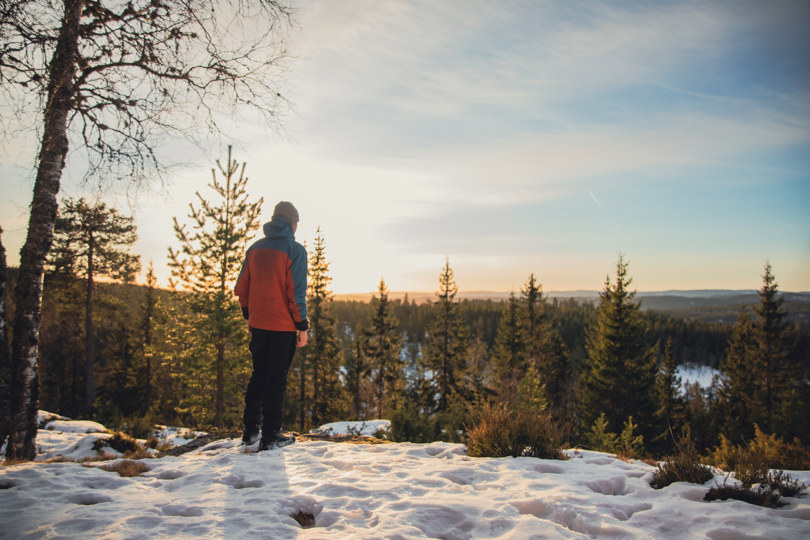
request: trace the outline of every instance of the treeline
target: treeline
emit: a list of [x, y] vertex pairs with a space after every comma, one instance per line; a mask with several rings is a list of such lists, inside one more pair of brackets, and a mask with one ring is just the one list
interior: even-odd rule
[[[807, 446], [810, 429], [810, 332], [797, 324], [786, 324], [784, 302], [768, 264], [756, 306], [741, 309], [735, 326], [643, 311], [633, 292], [627, 264], [620, 256], [613, 277], [606, 280], [598, 304], [547, 298], [534, 274], [505, 301], [457, 300], [458, 289], [449, 259], [439, 273], [436, 297], [427, 303], [390, 299], [384, 280], [371, 302], [334, 301], [325, 238], [319, 229], [308, 254], [310, 343], [297, 352], [288, 379], [284, 427], [302, 432], [334, 420], [386, 418], [392, 420], [392, 439], [415, 441], [462, 441], [487, 411], [496, 415], [518, 413], [538, 425], [552, 426], [555, 440], [611, 451], [621, 444], [634, 453], [660, 455], [672, 451], [676, 434], [687, 431], [700, 448], [746, 443], [761, 432]], [[229, 155], [213, 172], [209, 197], [199, 194], [185, 219], [174, 219], [175, 247], [168, 251], [172, 290], [159, 289], [150, 263], [145, 286], [130, 283], [141, 265], [140, 257], [130, 253], [136, 232], [131, 219], [104, 205], [69, 199], [61, 202], [45, 274], [38, 353], [39, 407], [69, 416], [93, 418], [143, 437], [155, 423], [224, 430], [240, 429], [245, 387], [250, 374], [249, 333], [232, 291], [249, 239], [258, 231], [261, 201], [249, 199], [244, 171]], [[709, 387], [682, 384], [678, 366], [709, 366], [720, 371]], [[14, 312], [13, 294], [5, 305]]]
[[[332, 300], [324, 236], [319, 231], [309, 257], [310, 344], [297, 352], [287, 386], [285, 428], [303, 431], [334, 420], [385, 418], [392, 419], [394, 439], [424, 441], [439, 439], [462, 441], [482, 410], [496, 403], [510, 410], [533, 410], [554, 420], [569, 443], [597, 447], [628, 429], [641, 442], [636, 451], [660, 455], [672, 450], [674, 435], [686, 425], [701, 448], [710, 448], [724, 441], [742, 444], [754, 437], [756, 426], [779, 437], [807, 444], [808, 365], [806, 329], [781, 323], [781, 301], [768, 266], [759, 306], [742, 310], [736, 326], [690, 320], [658, 312], [642, 312], [629, 287], [628, 266], [620, 258], [614, 281], [607, 281], [597, 306], [572, 299], [546, 299], [534, 275], [506, 301], [455, 300], [458, 289], [448, 260], [440, 273], [438, 294], [433, 301], [390, 300], [383, 281], [371, 302]], [[154, 423], [177, 424], [204, 429], [240, 429], [243, 393], [250, 371], [248, 336], [233, 298], [225, 297], [231, 332], [220, 348], [214, 340], [199, 297], [190, 291], [157, 289], [151, 268], [145, 285], [100, 283], [94, 298], [93, 370], [85, 367], [87, 276], [54, 264], [46, 277], [40, 347], [41, 407], [70, 416], [93, 416], [109, 425], [144, 433]], [[718, 367], [721, 374], [709, 388], [682, 384], [676, 368], [685, 365]], [[98, 390], [91, 408], [87, 404], [88, 374], [93, 372]], [[219, 350], [227, 361], [218, 369]]]

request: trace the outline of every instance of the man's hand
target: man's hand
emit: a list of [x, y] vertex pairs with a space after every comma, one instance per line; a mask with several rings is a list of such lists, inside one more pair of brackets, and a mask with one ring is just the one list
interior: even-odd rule
[[308, 336], [307, 331], [299, 331], [298, 333], [296, 346], [299, 348], [303, 347], [307, 344]]

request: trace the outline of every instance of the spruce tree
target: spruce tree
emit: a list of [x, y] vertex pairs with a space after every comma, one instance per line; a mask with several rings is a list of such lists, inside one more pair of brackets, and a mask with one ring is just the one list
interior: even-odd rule
[[753, 323], [747, 310], [744, 306], [739, 310], [738, 319], [729, 342], [728, 353], [721, 366], [721, 375], [718, 388], [721, 422], [724, 435], [733, 442], [739, 443], [749, 440], [753, 435], [753, 415], [754, 377], [751, 371], [754, 361], [752, 353], [754, 346], [754, 335]]
[[668, 441], [673, 441], [675, 434], [679, 433], [685, 418], [685, 405], [681, 396], [682, 381], [677, 372], [678, 364], [673, 352], [673, 344], [671, 336], [667, 341], [664, 350], [655, 385], [655, 391], [657, 399], [656, 417], [658, 424], [658, 434], [652, 442], [660, 444], [662, 448], [672, 449], [672, 444], [664, 444]]
[[534, 274], [530, 274], [529, 278], [524, 286], [521, 290], [521, 297], [525, 311], [525, 325], [527, 349], [527, 355], [530, 359], [534, 359], [539, 355], [543, 338], [545, 331], [545, 298], [543, 294], [542, 286], [535, 278]]
[[752, 309], [756, 317], [753, 335], [755, 346], [753, 353], [755, 382], [754, 399], [756, 406], [754, 419], [764, 431], [772, 434], [776, 423], [775, 418], [788, 385], [788, 355], [789, 351], [786, 341], [784, 298], [779, 294], [778, 285], [773, 275], [770, 263], [765, 264], [762, 288], [759, 292], [760, 303]]
[[754, 423], [766, 432], [772, 433], [777, 425], [779, 411], [784, 408], [782, 402], [789, 394], [789, 350], [786, 343], [783, 303], [770, 264], [766, 264], [762, 288], [759, 292], [760, 302], [753, 308], [754, 318], [750, 317], [746, 309], [742, 308], [731, 337], [727, 356], [721, 367], [722, 373], [720, 388], [720, 397], [725, 435], [731, 442], [740, 443], [749, 440], [754, 434]]
[[[308, 266], [308, 295], [309, 341], [299, 361], [304, 369], [309, 368], [311, 377], [311, 397], [303, 401], [311, 407], [307, 414], [299, 415], [299, 421], [308, 417], [314, 427], [338, 419], [346, 409], [342, 383], [340, 379], [340, 368], [343, 363], [342, 354], [335, 321], [332, 311], [333, 300], [329, 285], [331, 278], [329, 271], [330, 264], [326, 258], [324, 238], [318, 227]], [[306, 379], [301, 379], [306, 384]]]
[[348, 347], [344, 347], [345, 390], [349, 401], [349, 412], [352, 418], [359, 420], [364, 420], [369, 418], [368, 414], [373, 400], [370, 396], [373, 392], [369, 390], [370, 382], [367, 377], [369, 371], [364, 352], [366, 348], [366, 338], [363, 332], [355, 334]]
[[557, 420], [561, 420], [570, 416], [573, 403], [572, 397], [573, 389], [573, 379], [568, 348], [558, 330], [549, 325], [541, 343], [540, 355], [536, 363], [541, 382], [545, 390], [545, 396], [548, 402], [550, 411]]
[[647, 342], [647, 323], [641, 312], [640, 304], [633, 302], [635, 294], [628, 289], [632, 281], [627, 272], [627, 264], [620, 256], [616, 268], [616, 283], [612, 284], [608, 275], [599, 303], [596, 322], [588, 327], [586, 339], [587, 367], [581, 381], [581, 417], [585, 426], [591, 426], [600, 412], [604, 412], [608, 430], [617, 433], [621, 431], [629, 416], [637, 419], [642, 435], [651, 434], [654, 421], [654, 387], [656, 372], [655, 359]]
[[425, 366], [433, 372], [434, 395], [436, 396], [435, 407], [437, 412], [447, 411], [453, 398], [460, 394], [464, 397], [465, 389], [459, 384], [462, 373], [466, 370], [467, 330], [461, 318], [458, 304], [455, 299], [458, 290], [453, 272], [448, 259], [439, 277], [440, 290], [436, 293], [439, 299], [431, 306], [433, 318], [428, 330], [426, 352], [424, 356]]
[[547, 408], [547, 402], [545, 390], [545, 386], [541, 383], [541, 378], [539, 373], [534, 365], [530, 365], [525, 374], [519, 382], [517, 386], [516, 408], [524, 410], [528, 410], [537, 413], [543, 411]]
[[[181, 286], [185, 293], [181, 296], [191, 315], [183, 320], [196, 326], [196, 332], [188, 336], [205, 351], [189, 367], [202, 392], [213, 375], [213, 426], [223, 428], [226, 405], [231, 413], [229, 423], [237, 423], [241, 392], [249, 375], [246, 325], [232, 291], [243, 261], [248, 241], [259, 227], [259, 217], [263, 198], [251, 203], [247, 190], [246, 164], [239, 165], [232, 157], [230, 145], [225, 164], [216, 161], [217, 168], [212, 170], [212, 181], [207, 185], [215, 192], [217, 203], [196, 192], [199, 208], [189, 203], [191, 230], [174, 218], [174, 233], [180, 245], [179, 252], [169, 247], [169, 264], [172, 276], [170, 283], [174, 287]], [[211, 393], [201, 393], [196, 399], [208, 401]], [[220, 182], [217, 172], [223, 177]]]
[[383, 418], [398, 408], [404, 396], [405, 388], [404, 367], [402, 357], [402, 349], [403, 343], [398, 320], [394, 317], [385, 282], [381, 280], [378, 288], [379, 298], [375, 298], [372, 303], [376, 307], [369, 326], [364, 332], [365, 340], [365, 349], [364, 356], [368, 363], [368, 370], [374, 390], [375, 400], [375, 411], [377, 418]]
[[129, 282], [140, 269], [139, 255], [130, 254], [128, 250], [137, 239], [133, 217], [121, 216], [115, 208], [109, 208], [103, 203], [89, 204], [83, 198], [63, 200], [55, 222], [53, 247], [49, 255], [49, 266], [58, 267], [79, 277], [85, 281], [84, 311], [85, 362], [85, 391], [83, 412], [92, 417], [96, 398], [95, 349], [95, 328], [93, 312], [94, 308], [96, 283], [100, 276]]
[[539, 375], [549, 407], [557, 420], [567, 416], [570, 402], [572, 376], [569, 364], [569, 355], [568, 350], [558, 330], [553, 327], [547, 315], [548, 308], [541, 284], [536, 279], [532, 273], [521, 291], [521, 297], [524, 314], [523, 318], [526, 337], [526, 365], [535, 367]]
[[511, 293], [507, 303], [506, 311], [500, 321], [494, 347], [495, 381], [500, 401], [509, 405], [514, 405], [517, 397], [517, 387], [526, 372], [527, 336], [520, 310], [518, 301], [514, 293]]

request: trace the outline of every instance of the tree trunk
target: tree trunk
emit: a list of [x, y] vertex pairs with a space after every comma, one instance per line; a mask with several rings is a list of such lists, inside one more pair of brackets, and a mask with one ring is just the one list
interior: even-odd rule
[[65, 14], [49, 70], [48, 99], [44, 113], [43, 132], [26, 241], [21, 251], [19, 276], [15, 289], [16, 308], [15, 312], [11, 364], [12, 411], [10, 435], [6, 458], [33, 460], [35, 456], [36, 420], [39, 392], [37, 369], [37, 352], [44, 265], [53, 241], [53, 231], [57, 210], [57, 195], [68, 149], [67, 125], [68, 117], [74, 105], [74, 80], [78, 47], [78, 34], [83, 4], [83, 0], [65, 0]]
[[85, 396], [84, 409], [85, 413], [88, 417], [92, 417], [94, 412], [95, 395], [94, 344], [93, 304], [94, 296], [94, 242], [92, 233], [90, 233], [88, 245], [87, 274], [87, 280], [85, 306]]

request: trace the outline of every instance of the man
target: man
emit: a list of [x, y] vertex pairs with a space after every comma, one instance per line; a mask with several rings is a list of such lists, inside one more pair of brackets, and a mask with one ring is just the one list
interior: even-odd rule
[[296, 348], [306, 346], [308, 324], [306, 303], [307, 275], [307, 254], [305, 248], [293, 239], [299, 219], [298, 211], [290, 202], [282, 201], [276, 205], [271, 221], [264, 226], [265, 237], [255, 242], [248, 248], [235, 289], [251, 334], [250, 349], [253, 365], [253, 372], [246, 391], [245, 402], [243, 443], [250, 446], [260, 441], [259, 450], [283, 446], [294, 442], [294, 437], [281, 434], [283, 403], [288, 371]]

